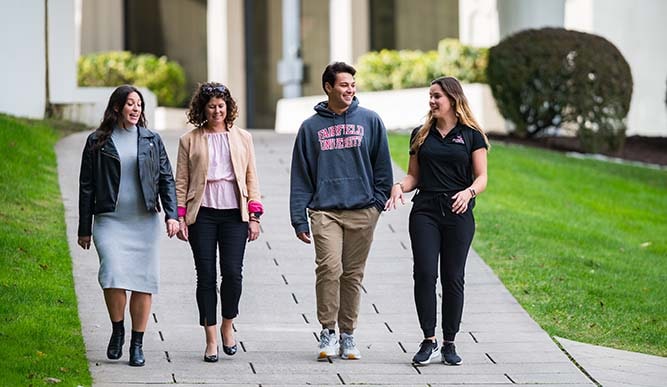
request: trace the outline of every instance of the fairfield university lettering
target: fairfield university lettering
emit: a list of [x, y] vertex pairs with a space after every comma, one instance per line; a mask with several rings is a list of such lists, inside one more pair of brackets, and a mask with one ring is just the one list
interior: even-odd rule
[[322, 151], [358, 147], [360, 147], [364, 134], [364, 127], [360, 125], [348, 124], [341, 124], [321, 129], [318, 132], [318, 137]]

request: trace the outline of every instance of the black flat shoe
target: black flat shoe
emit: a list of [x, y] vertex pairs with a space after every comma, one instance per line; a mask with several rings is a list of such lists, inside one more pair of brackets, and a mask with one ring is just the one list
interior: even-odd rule
[[216, 353], [212, 355], [207, 355], [205, 351], [204, 355], [204, 361], [206, 362], [213, 363], [218, 361], [219, 348], [217, 346]]
[[237, 344], [231, 345], [233, 346], [228, 346], [224, 345], [224, 337], [220, 337], [222, 338], [223, 346], [223, 352], [229, 356], [232, 356], [236, 354], [238, 349]]
[[124, 343], [124, 330], [117, 330], [112, 333], [108, 346], [107, 351], [107, 355], [108, 359], [116, 360], [121, 358], [122, 354], [122, 347]]

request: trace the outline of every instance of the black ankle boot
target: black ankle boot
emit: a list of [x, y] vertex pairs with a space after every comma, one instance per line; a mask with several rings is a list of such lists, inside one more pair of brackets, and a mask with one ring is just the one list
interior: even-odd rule
[[125, 333], [124, 328], [124, 320], [116, 322], [112, 322], [112, 326], [113, 328], [111, 337], [108, 345], [107, 352], [107, 357], [110, 359], [115, 360], [119, 359], [122, 355], [122, 347], [124, 343], [124, 337]]
[[143, 344], [143, 338], [144, 332], [137, 332], [133, 330], [132, 333], [130, 351], [130, 357], [129, 366], [135, 366], [140, 367], [145, 365], [145, 360], [143, 350], [142, 348]]

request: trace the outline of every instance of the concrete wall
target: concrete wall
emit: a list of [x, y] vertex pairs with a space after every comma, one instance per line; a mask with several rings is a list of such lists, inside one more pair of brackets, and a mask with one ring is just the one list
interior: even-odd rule
[[[428, 88], [413, 88], [411, 89], [357, 93], [360, 105], [375, 111], [379, 114], [388, 130], [406, 130], [411, 129], [424, 122], [428, 111]], [[463, 84], [463, 89], [475, 118], [485, 131], [503, 133], [505, 129], [505, 121], [498, 110], [488, 85], [478, 84]], [[277, 104], [275, 130], [279, 133], [297, 133], [302, 121], [314, 114], [313, 106], [326, 99], [325, 95], [298, 98], [280, 99]]]
[[207, 36], [207, 16], [206, 3], [197, 1], [180, 1], [162, 0], [160, 4], [161, 22], [161, 29], [164, 41], [165, 54], [169, 59], [177, 62], [184, 68], [186, 75], [186, 89], [189, 96], [196, 88], [197, 84], [207, 80], [207, 46], [206, 42]]
[[321, 75], [324, 69], [329, 62], [329, 30], [329, 9], [326, 3], [315, 1], [301, 1], [302, 27], [302, 57], [305, 67], [304, 76], [305, 78], [302, 87], [302, 92], [304, 96], [315, 95], [321, 95], [323, 91], [321, 85]]
[[[0, 46], [5, 54], [0, 64], [0, 71], [3, 75], [3, 92], [0, 98], [0, 111], [14, 115], [40, 119], [44, 117], [47, 102], [52, 103], [66, 118], [93, 126], [99, 123], [113, 88], [78, 88], [76, 80], [76, 62], [79, 55], [81, 12], [81, 2], [76, 0], [50, 1], [46, 10], [44, 0], [25, 0], [20, 2], [4, 2], [1, 7], [1, 29]], [[145, 113], [149, 123], [153, 122], [156, 98], [150, 91], [142, 89], [147, 107]], [[48, 55], [48, 96], [47, 93], [47, 51]]]
[[124, 33], [123, 0], [84, 0], [81, 5], [81, 27], [80, 50], [82, 55], [103, 51], [116, 51], [124, 49]]
[[395, 4], [396, 10], [395, 18], [396, 28], [396, 49], [407, 49], [427, 51], [437, 49], [438, 42], [444, 38], [458, 38], [459, 31], [458, 8], [459, 0], [421, 0], [417, 1], [411, 0], [396, 0]]
[[45, 110], [46, 95], [45, 14], [45, 4], [43, 0], [4, 1], [0, 13], [0, 47], [3, 53], [3, 58], [0, 62], [0, 68], [2, 91], [0, 95], [0, 112], [32, 118], [42, 118]]

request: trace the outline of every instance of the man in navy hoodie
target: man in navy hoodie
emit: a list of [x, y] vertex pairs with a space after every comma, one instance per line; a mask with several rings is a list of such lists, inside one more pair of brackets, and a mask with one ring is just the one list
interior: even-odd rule
[[[355, 344], [353, 334], [357, 324], [362, 279], [375, 227], [391, 189], [392, 181], [392, 169], [385, 127], [377, 113], [359, 106], [355, 93], [354, 67], [342, 62], [328, 64], [322, 75], [322, 86], [329, 99], [314, 106], [316, 113], [302, 123], [295, 140], [291, 169], [290, 206], [291, 222], [299, 239], [307, 244], [314, 240], [316, 259], [316, 290], [318, 319], [322, 327], [320, 338], [318, 360], [325, 360], [338, 354], [344, 359], [360, 359], [361, 355]], [[340, 343], [336, 333], [336, 324], [340, 332]]]

